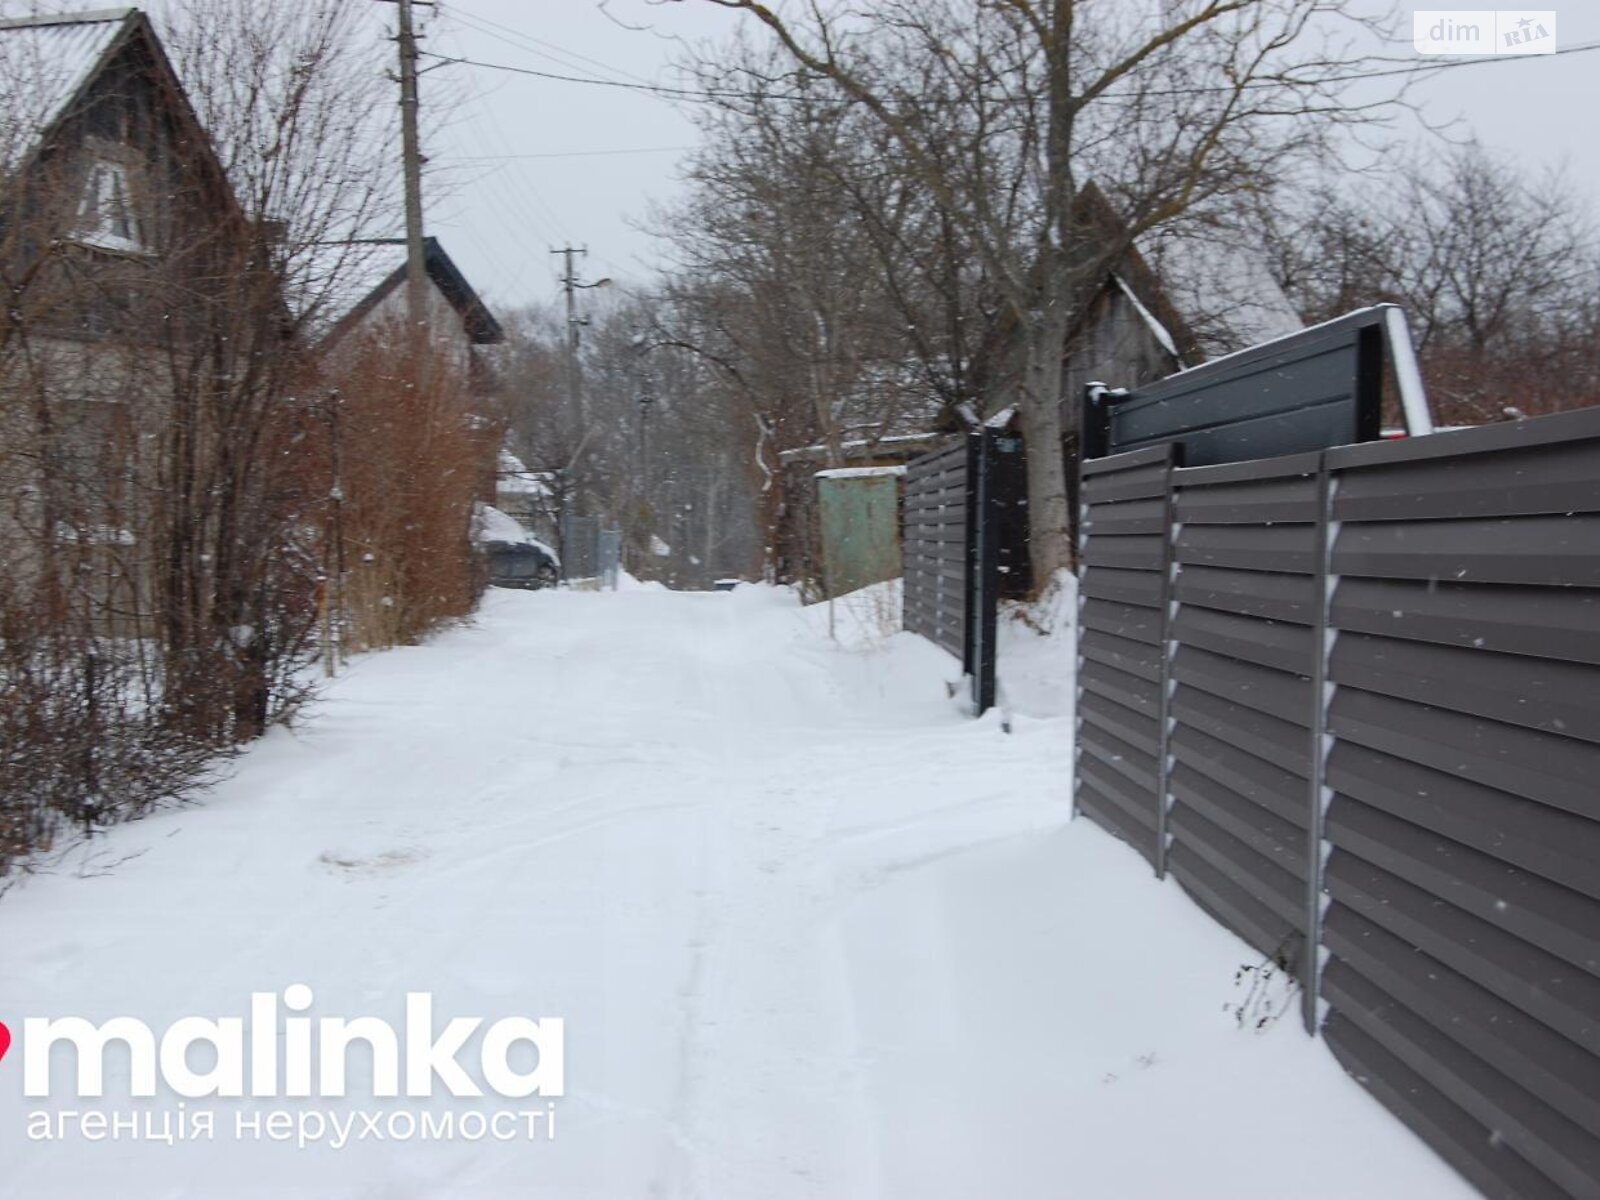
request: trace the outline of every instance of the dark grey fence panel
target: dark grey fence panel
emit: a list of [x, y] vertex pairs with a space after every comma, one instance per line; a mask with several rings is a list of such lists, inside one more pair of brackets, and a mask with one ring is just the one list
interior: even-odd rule
[[967, 670], [966, 649], [969, 496], [968, 477], [969, 448], [964, 441], [944, 450], [917, 459], [907, 465], [904, 493], [904, 627], [929, 639], [963, 660], [963, 670]]
[[593, 579], [600, 573], [599, 550], [600, 518], [563, 514], [560, 527], [563, 578], [570, 581]]
[[1143, 450], [1086, 463], [1078, 806], [1170, 870], [1201, 904], [1263, 952], [1285, 957], [1307, 988], [1307, 1016], [1348, 1070], [1489, 1196], [1600, 1197], [1600, 490], [1600, 409], [1506, 425], [1260, 462], [1175, 471]]
[[1164, 816], [1158, 797], [1159, 763], [1164, 759], [1166, 576], [1173, 452], [1168, 445], [1084, 464], [1081, 490], [1080, 559], [1084, 563], [1080, 591], [1079, 681], [1075, 806], [1155, 862]]
[[1170, 642], [1173, 726], [1166, 801], [1171, 811], [1168, 864], [1173, 874], [1200, 903], [1266, 955], [1293, 969], [1304, 953], [1307, 916], [1307, 806], [1313, 757], [1312, 688], [1315, 661], [1316, 559], [1320, 455], [1305, 454], [1260, 462], [1176, 470], [1173, 474], [1175, 564]]
[[1390, 305], [1355, 312], [1284, 338], [1203, 364], [1125, 393], [1094, 389], [1084, 415], [1085, 453], [1101, 457], [1169, 441], [1179, 445], [1179, 462], [1192, 466], [1251, 460], [1378, 438], [1385, 356], [1390, 331]]
[[1600, 411], [1434, 437], [1384, 450], [1332, 450], [1332, 571], [1328, 785], [1324, 999], [1330, 1010], [1325, 1032], [1334, 1053], [1489, 1194], [1600, 1196], [1600, 649]]
[[949, 448], [926, 455], [908, 463], [903, 514], [904, 628], [928, 638], [960, 658], [975, 712], [980, 715], [997, 703], [998, 613], [1000, 599], [1026, 596], [1031, 586], [1031, 562], [1027, 534], [1026, 462], [1023, 441], [1005, 422], [988, 423]]

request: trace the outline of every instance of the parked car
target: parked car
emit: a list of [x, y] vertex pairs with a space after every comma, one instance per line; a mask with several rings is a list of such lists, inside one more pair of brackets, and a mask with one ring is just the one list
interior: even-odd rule
[[530, 590], [554, 587], [560, 580], [559, 565], [548, 548], [537, 542], [510, 543], [499, 541], [490, 541], [482, 543], [489, 562], [489, 581], [492, 586]]
[[491, 506], [479, 504], [474, 527], [474, 542], [487, 560], [489, 583], [493, 586], [530, 590], [554, 587], [561, 579], [560, 560], [554, 549], [535, 538], [510, 516]]

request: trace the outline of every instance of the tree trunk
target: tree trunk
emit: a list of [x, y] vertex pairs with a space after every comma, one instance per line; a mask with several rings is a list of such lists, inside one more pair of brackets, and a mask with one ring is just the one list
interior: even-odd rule
[[1051, 313], [1030, 321], [1022, 331], [1021, 364], [1018, 399], [1018, 412], [1027, 450], [1027, 482], [1031, 563], [1036, 587], [1042, 589], [1057, 571], [1075, 567], [1073, 532], [1075, 523], [1069, 504], [1060, 403], [1062, 379], [1062, 349], [1065, 339], [1065, 320]]

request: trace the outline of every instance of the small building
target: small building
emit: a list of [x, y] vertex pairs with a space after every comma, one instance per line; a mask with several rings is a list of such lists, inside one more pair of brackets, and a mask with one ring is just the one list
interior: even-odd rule
[[[327, 330], [317, 341], [318, 354], [336, 361], [342, 348], [369, 334], [389, 338], [404, 328], [408, 318], [408, 249], [404, 239], [375, 239], [340, 247], [352, 262], [341, 281], [338, 297], [329, 297], [321, 323]], [[479, 395], [493, 391], [495, 374], [485, 349], [505, 342], [503, 328], [436, 237], [423, 238], [429, 334], [449, 348], [468, 375], [470, 390]]]
[[502, 448], [499, 453], [495, 487], [495, 507], [515, 520], [526, 530], [546, 542], [554, 544], [560, 540], [561, 489], [555, 472], [531, 470], [512, 452]]
[[902, 575], [900, 511], [902, 465], [829, 468], [815, 473], [818, 495], [820, 556], [823, 594], [831, 599]]

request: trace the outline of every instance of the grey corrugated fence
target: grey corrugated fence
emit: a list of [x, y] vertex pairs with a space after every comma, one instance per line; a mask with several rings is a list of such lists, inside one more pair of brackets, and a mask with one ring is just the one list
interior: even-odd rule
[[1302, 981], [1305, 1019], [1358, 1079], [1489, 1196], [1600, 1197], [1600, 531], [1600, 409], [1511, 424], [1254, 462], [1181, 469], [1165, 445], [1085, 463], [1077, 808], [1123, 837], [1262, 953], [1284, 960]]
[[621, 564], [622, 535], [620, 529], [603, 529], [600, 518], [563, 514], [560, 523], [561, 552], [563, 579], [570, 584], [594, 586], [616, 590]]
[[961, 660], [975, 712], [981, 715], [997, 700], [997, 628], [999, 599], [1024, 597], [1031, 587], [1031, 563], [1028, 551], [1026, 460], [1022, 439], [1014, 428], [1014, 416], [1009, 409], [946, 449], [922, 456], [907, 463], [903, 501], [904, 627], [942, 646]]
[[903, 511], [904, 625], [907, 630], [920, 634], [966, 662], [966, 634], [969, 551], [967, 533], [971, 502], [968, 483], [970, 448], [965, 438], [948, 448], [913, 460], [906, 469]]

